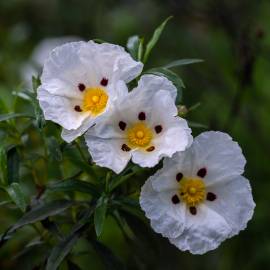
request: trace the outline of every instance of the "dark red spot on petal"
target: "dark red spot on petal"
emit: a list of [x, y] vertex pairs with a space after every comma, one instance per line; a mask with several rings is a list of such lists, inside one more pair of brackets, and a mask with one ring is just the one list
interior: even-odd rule
[[178, 182], [183, 178], [183, 174], [181, 172], [176, 175], [176, 179]]
[[180, 200], [176, 194], [174, 195], [173, 195], [171, 199], [173, 204], [177, 204], [180, 203]]
[[79, 83], [78, 85], [78, 89], [81, 91], [84, 91], [86, 87], [83, 83]]
[[120, 121], [119, 124], [119, 128], [124, 131], [126, 127], [126, 123], [122, 121]]
[[155, 147], [154, 146], [150, 146], [150, 147], [146, 149], [146, 151], [151, 152], [155, 150]]
[[212, 192], [208, 192], [207, 195], [207, 199], [208, 201], [212, 201], [216, 200], [217, 196], [213, 193]]
[[202, 168], [198, 170], [197, 175], [202, 178], [204, 178], [207, 173], [207, 172], [206, 168]]
[[108, 79], [104, 78], [102, 78], [102, 81], [101, 79], [100, 83], [102, 86], [107, 86], [108, 84]]
[[128, 152], [131, 150], [126, 144], [123, 144], [121, 148], [123, 151]]
[[189, 208], [189, 210], [192, 215], [196, 215], [197, 214], [197, 210], [196, 207], [193, 206]]
[[161, 125], [157, 125], [156, 127], [155, 125], [155, 130], [157, 134], [161, 133], [163, 128], [162, 127]]
[[74, 108], [74, 110], [78, 112], [82, 112], [82, 110], [80, 106], [78, 105], [77, 104]]
[[138, 115], [138, 119], [142, 121], [146, 119], [146, 114], [144, 112], [140, 112]]

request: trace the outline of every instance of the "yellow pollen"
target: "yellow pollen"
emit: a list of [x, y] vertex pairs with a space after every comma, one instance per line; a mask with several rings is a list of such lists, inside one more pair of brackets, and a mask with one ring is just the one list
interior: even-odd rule
[[206, 196], [205, 185], [203, 181], [203, 180], [195, 178], [196, 179], [190, 178], [183, 178], [179, 183], [180, 186], [179, 191], [180, 196], [181, 200], [185, 202], [188, 206], [195, 206], [200, 203], [204, 201]]
[[142, 131], [137, 131], [136, 133], [136, 137], [140, 139], [142, 139], [144, 136], [144, 132]]
[[92, 88], [87, 88], [84, 92], [82, 108], [83, 112], [89, 112], [93, 115], [98, 115], [104, 111], [106, 107], [108, 99], [108, 96], [104, 88], [100, 87], [90, 87]]
[[136, 123], [129, 128], [126, 133], [127, 139], [127, 144], [131, 147], [137, 147], [144, 148], [148, 147], [151, 143], [153, 136], [152, 130], [144, 123], [140, 122], [139, 122], [137, 123]]

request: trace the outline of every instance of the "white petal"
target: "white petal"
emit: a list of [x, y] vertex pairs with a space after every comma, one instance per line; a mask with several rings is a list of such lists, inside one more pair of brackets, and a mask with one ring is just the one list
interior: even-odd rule
[[140, 198], [140, 204], [146, 215], [151, 221], [151, 225], [156, 232], [161, 234], [165, 237], [176, 237], [180, 235], [183, 231], [185, 222], [185, 208], [184, 204], [173, 204], [171, 200], [172, 196], [178, 192], [173, 190], [159, 193], [153, 190], [151, 183], [151, 177], [147, 180], [142, 188]]
[[72, 130], [64, 129], [62, 131], [61, 136], [65, 141], [69, 143], [76, 139], [78, 137], [84, 134], [89, 128], [95, 124], [96, 120], [96, 119], [88, 117], [83, 121], [81, 126], [76, 129], [70, 129]]
[[236, 176], [229, 180], [223, 182], [219, 182], [215, 184], [208, 188], [208, 192], [213, 192], [217, 197], [215, 201], [206, 201], [207, 206], [216, 212], [223, 216], [232, 229], [231, 236], [239, 233], [239, 231], [245, 229], [248, 221], [252, 218], [254, 210], [255, 204], [252, 197], [251, 188], [248, 180], [242, 176]]
[[231, 229], [223, 217], [218, 214], [214, 211], [204, 205], [197, 206], [197, 215], [191, 215], [188, 210], [186, 213], [186, 223], [185, 228], [183, 232], [179, 237], [173, 238], [169, 238], [169, 241], [181, 250], [184, 251], [188, 250], [194, 254], [203, 254], [218, 247], [222, 241], [229, 237], [231, 233]]
[[[85, 60], [93, 58], [102, 75], [108, 79], [113, 81], [122, 80], [128, 82], [132, 80], [138, 76], [142, 72], [143, 64], [139, 62], [133, 60], [131, 56], [126, 52], [123, 47], [116, 45], [107, 43], [97, 44], [90, 40], [88, 43], [92, 49], [84, 52], [84, 56], [83, 54]], [[95, 51], [95, 53], [92, 52]]]
[[207, 173], [204, 179], [207, 185], [210, 185], [216, 182], [233, 176], [240, 175], [243, 173], [246, 161], [242, 153], [242, 151], [237, 142], [232, 141], [232, 138], [228, 134], [220, 132], [209, 131], [201, 134], [195, 138], [193, 146], [194, 151], [196, 160], [193, 174], [196, 175], [197, 171], [201, 168], [205, 167], [207, 169]]
[[54, 121], [62, 126], [66, 129], [77, 129], [82, 123], [89, 115], [89, 113], [80, 113], [75, 111], [74, 108], [76, 105], [80, 104], [80, 100], [72, 99], [60, 96], [53, 95], [47, 92], [41, 85], [38, 90], [38, 95], [39, 103], [44, 113], [45, 119]]
[[103, 139], [98, 137], [92, 136], [87, 131], [85, 138], [89, 151], [95, 163], [100, 166], [106, 167], [112, 169], [116, 173], [120, 173], [125, 167], [130, 159], [131, 155], [130, 152], [126, 152], [121, 149], [122, 145], [123, 145], [124, 141], [123, 139]]
[[153, 75], [142, 75], [140, 79], [136, 88], [134, 88], [132, 92], [134, 95], [143, 94], [145, 98], [149, 100], [153, 96], [160, 90], [168, 91], [173, 100], [174, 101], [175, 101], [177, 94], [177, 90], [175, 86], [166, 77]]

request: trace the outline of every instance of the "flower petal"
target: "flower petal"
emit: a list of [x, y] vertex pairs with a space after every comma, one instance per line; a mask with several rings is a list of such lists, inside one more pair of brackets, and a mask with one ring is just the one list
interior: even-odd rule
[[232, 178], [228, 181], [220, 182], [212, 185], [208, 190], [208, 191], [213, 193], [217, 196], [216, 200], [210, 202], [206, 200], [206, 205], [214, 211], [218, 213], [223, 216], [232, 229], [231, 236], [238, 234], [240, 230], [244, 230], [247, 226], [247, 222], [252, 218], [255, 206], [255, 204], [252, 197], [251, 188], [248, 180], [242, 176], [237, 176]]
[[131, 157], [131, 153], [121, 150], [124, 140], [122, 139], [105, 139], [90, 135], [87, 131], [85, 138], [89, 151], [95, 163], [100, 166], [106, 167], [112, 169], [116, 173], [120, 173], [124, 169]]
[[161, 234], [165, 237], [177, 237], [183, 232], [185, 221], [185, 208], [184, 204], [179, 203], [174, 205], [171, 200], [172, 196], [173, 196], [178, 192], [173, 190], [159, 193], [158, 193], [152, 188], [151, 181], [151, 176], [150, 179], [146, 181], [141, 191], [140, 200], [140, 204], [146, 215], [151, 221], [151, 225], [156, 232]]
[[209, 131], [201, 134], [194, 140], [193, 148], [195, 153], [196, 160], [193, 173], [195, 177], [199, 169], [203, 168], [207, 168], [207, 173], [204, 178], [206, 185], [210, 185], [218, 181], [222, 181], [223, 179], [230, 178], [233, 176], [240, 175], [243, 173], [246, 161], [244, 155], [243, 157], [242, 151], [237, 142], [232, 141], [232, 138], [228, 134], [220, 132]]
[[59, 124], [66, 129], [77, 129], [89, 115], [89, 113], [79, 113], [74, 110], [74, 107], [79, 103], [80, 105], [80, 100], [72, 99], [66, 97], [54, 95], [51, 94], [42, 87], [39, 87], [38, 95], [39, 103], [44, 113], [45, 120], [51, 120]]
[[175, 238], [169, 238], [169, 241], [181, 250], [184, 251], [188, 250], [194, 254], [203, 254], [218, 247], [220, 243], [230, 236], [231, 232], [231, 228], [227, 223], [224, 218], [211, 209], [204, 205], [197, 206], [197, 215], [191, 215], [188, 210], [186, 213], [186, 225], [184, 230], [182, 234]]

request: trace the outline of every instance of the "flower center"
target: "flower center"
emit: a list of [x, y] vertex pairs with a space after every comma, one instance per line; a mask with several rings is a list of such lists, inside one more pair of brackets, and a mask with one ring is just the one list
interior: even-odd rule
[[108, 98], [108, 96], [104, 89], [100, 87], [92, 87], [86, 89], [84, 94], [83, 101], [82, 110], [85, 112], [89, 112], [94, 115], [97, 115], [101, 113], [105, 110], [107, 104]]
[[153, 134], [150, 128], [145, 125], [147, 124], [140, 122], [139, 122], [130, 127], [127, 131], [127, 135], [128, 145], [130, 145], [134, 147], [146, 147], [150, 144], [153, 137]]
[[204, 180], [198, 179], [187, 178], [181, 180], [180, 183], [179, 193], [182, 200], [183, 201], [189, 206], [195, 206], [200, 203], [204, 201], [206, 196], [205, 185], [203, 181]]

